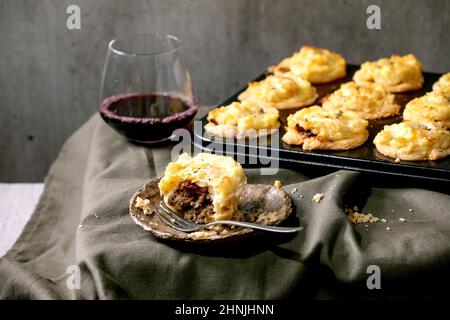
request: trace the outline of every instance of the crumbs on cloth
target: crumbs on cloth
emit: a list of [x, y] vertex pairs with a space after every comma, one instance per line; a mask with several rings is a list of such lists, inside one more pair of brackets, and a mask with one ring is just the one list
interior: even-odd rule
[[313, 196], [312, 201], [313, 201], [317, 203], [319, 203], [322, 199], [324, 196], [324, 194], [322, 193], [317, 193]]
[[[366, 214], [358, 211], [360, 210], [356, 206], [352, 208], [347, 208], [345, 209], [345, 213], [350, 221], [350, 222], [354, 224], [367, 223], [375, 223], [379, 221], [381, 221], [380, 218], [379, 218], [375, 216], [371, 213]], [[386, 222], [386, 220], [382, 219], [382, 222]]]

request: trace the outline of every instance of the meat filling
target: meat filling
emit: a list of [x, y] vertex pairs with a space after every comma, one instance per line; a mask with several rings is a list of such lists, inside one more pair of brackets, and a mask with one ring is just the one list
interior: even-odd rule
[[306, 130], [304, 128], [297, 124], [296, 127], [296, 129], [299, 133], [308, 137], [315, 137], [316, 135], [309, 130], [310, 129]]
[[180, 215], [187, 219], [196, 222], [194, 223], [204, 224], [212, 221], [212, 218], [214, 214], [212, 200], [208, 188], [199, 186], [191, 181], [186, 181], [181, 183], [178, 187], [167, 199], [168, 204]]
[[285, 67], [282, 67], [278, 68], [278, 71], [284, 73], [288, 72], [291, 70], [289, 68]]

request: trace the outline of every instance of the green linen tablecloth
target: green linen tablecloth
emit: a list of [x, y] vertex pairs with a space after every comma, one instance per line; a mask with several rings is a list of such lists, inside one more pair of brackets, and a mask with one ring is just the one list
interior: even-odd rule
[[[363, 174], [347, 171], [338, 171], [312, 180], [310, 175], [282, 169], [276, 176], [261, 176], [258, 169], [246, 169], [250, 183], [273, 183], [275, 179], [280, 179], [294, 201], [296, 215], [305, 229], [294, 236], [267, 237], [229, 246], [201, 248], [158, 241], [150, 234], [134, 224], [128, 214], [128, 200], [135, 191], [153, 177], [161, 176], [170, 158], [170, 148], [146, 148], [128, 143], [95, 115], [66, 142], [46, 178], [45, 190], [31, 219], [16, 244], [0, 261], [0, 298], [53, 299], [114, 299], [118, 298], [145, 299], [225, 299], [342, 298], [346, 297], [387, 298], [427, 297], [447, 295], [450, 282], [447, 274], [450, 264], [450, 197], [444, 193], [414, 188], [392, 186], [390, 182], [375, 185]], [[343, 213], [344, 205], [357, 205], [365, 212], [386, 219], [386, 223], [352, 225]], [[366, 285], [371, 265], [380, 267], [381, 289], [369, 290]], [[317, 204], [311, 200], [315, 193], [324, 193], [324, 198]], [[80, 278], [75, 277], [77, 267], [80, 271]], [[80, 286], [76, 286], [74, 279], [80, 279]]]

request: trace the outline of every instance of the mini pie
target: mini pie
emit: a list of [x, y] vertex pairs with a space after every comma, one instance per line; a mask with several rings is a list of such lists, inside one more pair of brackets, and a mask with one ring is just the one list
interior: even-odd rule
[[340, 54], [332, 52], [326, 49], [323, 49], [310, 46], [303, 46], [300, 51], [293, 54], [294, 55], [281, 61], [277, 66], [273, 66], [269, 68], [269, 72], [272, 72], [276, 75], [283, 75], [288, 76], [292, 75], [299, 76], [314, 84], [331, 82], [346, 76], [346, 61]]
[[341, 110], [345, 112], [350, 111], [354, 112], [363, 119], [377, 119], [389, 117], [398, 114], [400, 110], [400, 106], [394, 102], [395, 96], [381, 86], [376, 85], [368, 87], [360, 86], [353, 81], [341, 85], [341, 87], [325, 99], [322, 106], [325, 109], [332, 112], [337, 112]]
[[307, 108], [301, 109], [288, 117], [288, 124], [286, 128], [286, 133], [282, 138], [284, 142], [293, 145], [302, 145], [302, 149], [309, 150], [319, 149], [328, 150], [345, 150], [354, 148], [363, 144], [367, 139], [369, 134], [366, 128], [368, 124], [367, 120], [362, 119], [352, 112], [344, 112], [340, 111], [334, 113], [317, 106]]
[[205, 130], [211, 134], [226, 138], [234, 137], [239, 138], [266, 135], [271, 134], [278, 129], [280, 125], [278, 121], [279, 113], [277, 109], [268, 105], [245, 100], [241, 102], [234, 102], [227, 106], [216, 108], [210, 111], [207, 118], [208, 122], [205, 126]]
[[274, 76], [272, 75], [261, 81], [249, 83], [249, 85], [247, 89], [238, 96], [239, 100], [250, 100], [260, 103], [264, 103], [281, 110], [307, 106], [312, 104], [317, 99], [318, 95], [315, 88], [311, 84], [310, 82], [300, 77], [294, 77]]
[[423, 124], [407, 121], [386, 126], [378, 133], [373, 141], [378, 151], [382, 154], [398, 161], [402, 160], [415, 161], [434, 160], [445, 157], [450, 154], [450, 131], [437, 127], [430, 123]]
[[235, 161], [230, 157], [216, 155], [205, 153], [200, 153], [196, 156], [192, 157], [185, 153], [179, 156], [177, 161], [169, 163], [162, 178], [159, 183], [159, 188], [164, 200], [166, 204], [176, 212], [184, 217], [197, 223], [208, 223], [213, 221], [233, 219], [233, 215], [237, 211], [240, 196], [243, 191], [247, 181], [243, 170], [240, 164]]
[[433, 92], [439, 93], [443, 95], [448, 99], [450, 99], [450, 72], [449, 72], [440, 77], [440, 78], [433, 86]]
[[450, 102], [444, 95], [437, 93], [433, 92], [429, 92], [423, 96], [414, 99], [408, 102], [403, 113], [403, 119], [405, 120], [422, 123], [423, 122], [432, 122], [436, 125], [450, 130]]
[[374, 61], [364, 62], [359, 70], [354, 74], [353, 79], [359, 85], [366, 86], [376, 84], [382, 85], [384, 87], [390, 92], [402, 92], [419, 89], [422, 87], [424, 80], [422, 73], [422, 64], [414, 55], [409, 54], [402, 57], [394, 54], [389, 58], [384, 58]]

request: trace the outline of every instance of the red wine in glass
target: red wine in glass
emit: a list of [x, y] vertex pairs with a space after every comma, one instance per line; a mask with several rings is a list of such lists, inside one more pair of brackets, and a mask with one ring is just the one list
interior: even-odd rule
[[170, 137], [170, 133], [179, 128], [188, 128], [193, 120], [198, 108], [194, 102], [168, 94], [158, 93], [150, 94], [128, 94], [109, 97], [102, 102], [99, 110], [102, 117], [105, 121], [117, 131], [129, 139], [135, 142], [145, 143], [149, 141], [154, 142], [158, 142], [166, 140]]
[[132, 35], [114, 40], [110, 42], [102, 80], [102, 91], [99, 112], [104, 121], [130, 141], [149, 144], [168, 140], [176, 128], [189, 128], [198, 109], [193, 95], [190, 75], [184, 67], [180, 50], [180, 41], [172, 36], [163, 36], [156, 34], [145, 34], [141, 35]]

